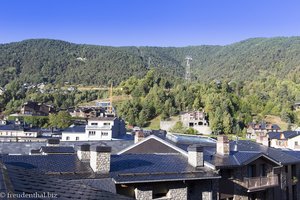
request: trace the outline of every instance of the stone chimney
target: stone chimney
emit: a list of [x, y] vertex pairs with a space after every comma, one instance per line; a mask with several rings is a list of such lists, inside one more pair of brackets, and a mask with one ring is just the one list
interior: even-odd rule
[[217, 141], [217, 146], [216, 144], [217, 150], [216, 148], [216, 153], [222, 155], [229, 155], [230, 151], [230, 147], [228, 137], [224, 135], [220, 136], [218, 136]]
[[109, 173], [110, 169], [111, 151], [111, 147], [109, 146], [97, 146], [96, 148], [90, 151], [90, 165], [94, 172], [96, 173], [105, 174]]
[[56, 138], [51, 138], [47, 140], [47, 142], [46, 146], [59, 146], [60, 142], [60, 139]]
[[197, 145], [195, 144], [188, 147], [188, 160], [189, 164], [193, 166], [194, 167], [203, 167], [204, 165], [204, 160], [203, 156], [204, 158], [203, 151], [203, 146]]
[[134, 143], [137, 143], [143, 140], [144, 139], [144, 135], [143, 131], [139, 130], [140, 131], [136, 131], [134, 137]]
[[84, 162], [85, 161], [87, 162], [88, 161], [89, 163], [90, 159], [90, 144], [82, 144], [79, 148], [77, 152], [78, 159]]

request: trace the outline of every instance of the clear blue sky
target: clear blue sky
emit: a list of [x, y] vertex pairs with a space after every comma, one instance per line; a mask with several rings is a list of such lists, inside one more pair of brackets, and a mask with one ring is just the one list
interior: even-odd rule
[[300, 0], [294, 0], [83, 0], [79, 1], [75, 0], [0, 0], [0, 43], [5, 43], [33, 38], [46, 38], [59, 39], [77, 43], [97, 44], [102, 45], [125, 46], [131, 45], [140, 46], [148, 45], [153, 46], [181, 46], [207, 44], [228, 44], [253, 37], [300, 36]]

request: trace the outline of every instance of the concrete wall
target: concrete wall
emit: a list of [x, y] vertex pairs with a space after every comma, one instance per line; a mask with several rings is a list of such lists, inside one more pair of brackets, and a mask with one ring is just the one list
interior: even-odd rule
[[160, 121], [160, 129], [168, 131], [170, 131], [170, 129], [179, 121], [177, 120], [175, 121]]

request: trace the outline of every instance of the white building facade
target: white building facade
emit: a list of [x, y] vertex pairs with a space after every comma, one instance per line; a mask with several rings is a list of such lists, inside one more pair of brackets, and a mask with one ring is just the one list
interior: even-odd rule
[[88, 120], [88, 124], [85, 126], [74, 126], [70, 127], [64, 131], [62, 133], [62, 141], [91, 141], [112, 140], [113, 138], [117, 138], [125, 134], [126, 134], [125, 123], [123, 120], [116, 117], [99, 117], [97, 118], [92, 118]]

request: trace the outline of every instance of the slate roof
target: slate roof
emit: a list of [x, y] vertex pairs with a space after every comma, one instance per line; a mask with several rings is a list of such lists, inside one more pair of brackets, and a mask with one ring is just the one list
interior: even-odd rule
[[111, 174], [114, 179], [117, 183], [149, 182], [181, 180], [204, 179], [219, 178], [219, 176], [212, 170], [206, 167], [195, 168], [189, 165], [187, 158], [181, 154], [177, 153], [178, 154], [129, 154], [113, 155], [111, 158]]
[[75, 153], [74, 147], [68, 146], [43, 146], [40, 148], [40, 152], [43, 152], [49, 154], [53, 154], [57, 153], [64, 154], [71, 154]]
[[[29, 154], [32, 149], [40, 149], [41, 146], [46, 146], [46, 142], [0, 142], [0, 154]], [[76, 151], [80, 145], [87, 143], [92, 145], [93, 146], [100, 145], [104, 145], [111, 146], [112, 148], [112, 154], [115, 154], [133, 144], [134, 144], [134, 141], [130, 139], [130, 140], [124, 139], [126, 140], [120, 140], [100, 141], [62, 141], [60, 142], [60, 146], [73, 146]]]
[[[5, 170], [9, 177], [10, 181], [13, 187], [13, 194], [23, 194], [24, 191], [27, 194], [31, 194], [35, 193], [42, 194], [44, 193], [42, 192], [49, 193], [47, 192], [58, 195], [54, 199], [92, 199], [96, 200], [99, 199], [108, 200], [115, 199], [126, 200], [131, 198], [126, 197], [99, 189], [87, 185], [80, 182], [75, 182], [70, 180], [66, 180], [53, 177], [33, 171], [29, 170], [25, 170], [15, 166], [7, 165]], [[4, 170], [3, 166], [1, 170]]]
[[62, 131], [62, 133], [72, 133], [76, 134], [74, 133], [78, 134], [80, 133], [85, 134], [85, 125], [75, 125], [70, 127], [69, 127]]
[[285, 131], [281, 132], [269, 132], [268, 135], [270, 139], [275, 139], [280, 140], [281, 138], [280, 139], [281, 134], [283, 134], [285, 139], [288, 139], [293, 138], [300, 135], [300, 132], [296, 131]]
[[89, 163], [80, 162], [78, 159], [76, 154], [50, 154], [48, 155], [0, 155], [0, 161], [2, 161], [5, 165], [9, 165], [19, 167], [25, 169], [35, 170], [39, 171], [43, 173], [57, 172], [72, 173], [76, 173], [91, 172], [91, 167], [90, 169]]
[[271, 129], [269, 130], [273, 129], [271, 130], [277, 129], [275, 130], [280, 130], [280, 127], [276, 124], [271, 124], [263, 123], [265, 122], [259, 123], [252, 122], [248, 124], [249, 129], [250, 127], [256, 130], [260, 130], [259, 129], [263, 130], [267, 130]]
[[[290, 155], [285, 151], [278, 149], [270, 147], [265, 146], [251, 141], [245, 140], [241, 140], [237, 142], [235, 141], [230, 141], [230, 154], [227, 156], [223, 156], [216, 154], [216, 147], [206, 148], [205, 151], [205, 161], [219, 168], [223, 168], [236, 167], [244, 165], [248, 162], [252, 160], [261, 156], [265, 156], [274, 161], [285, 165], [289, 164], [300, 163], [300, 159]], [[233, 147], [237, 144], [237, 148]]]

